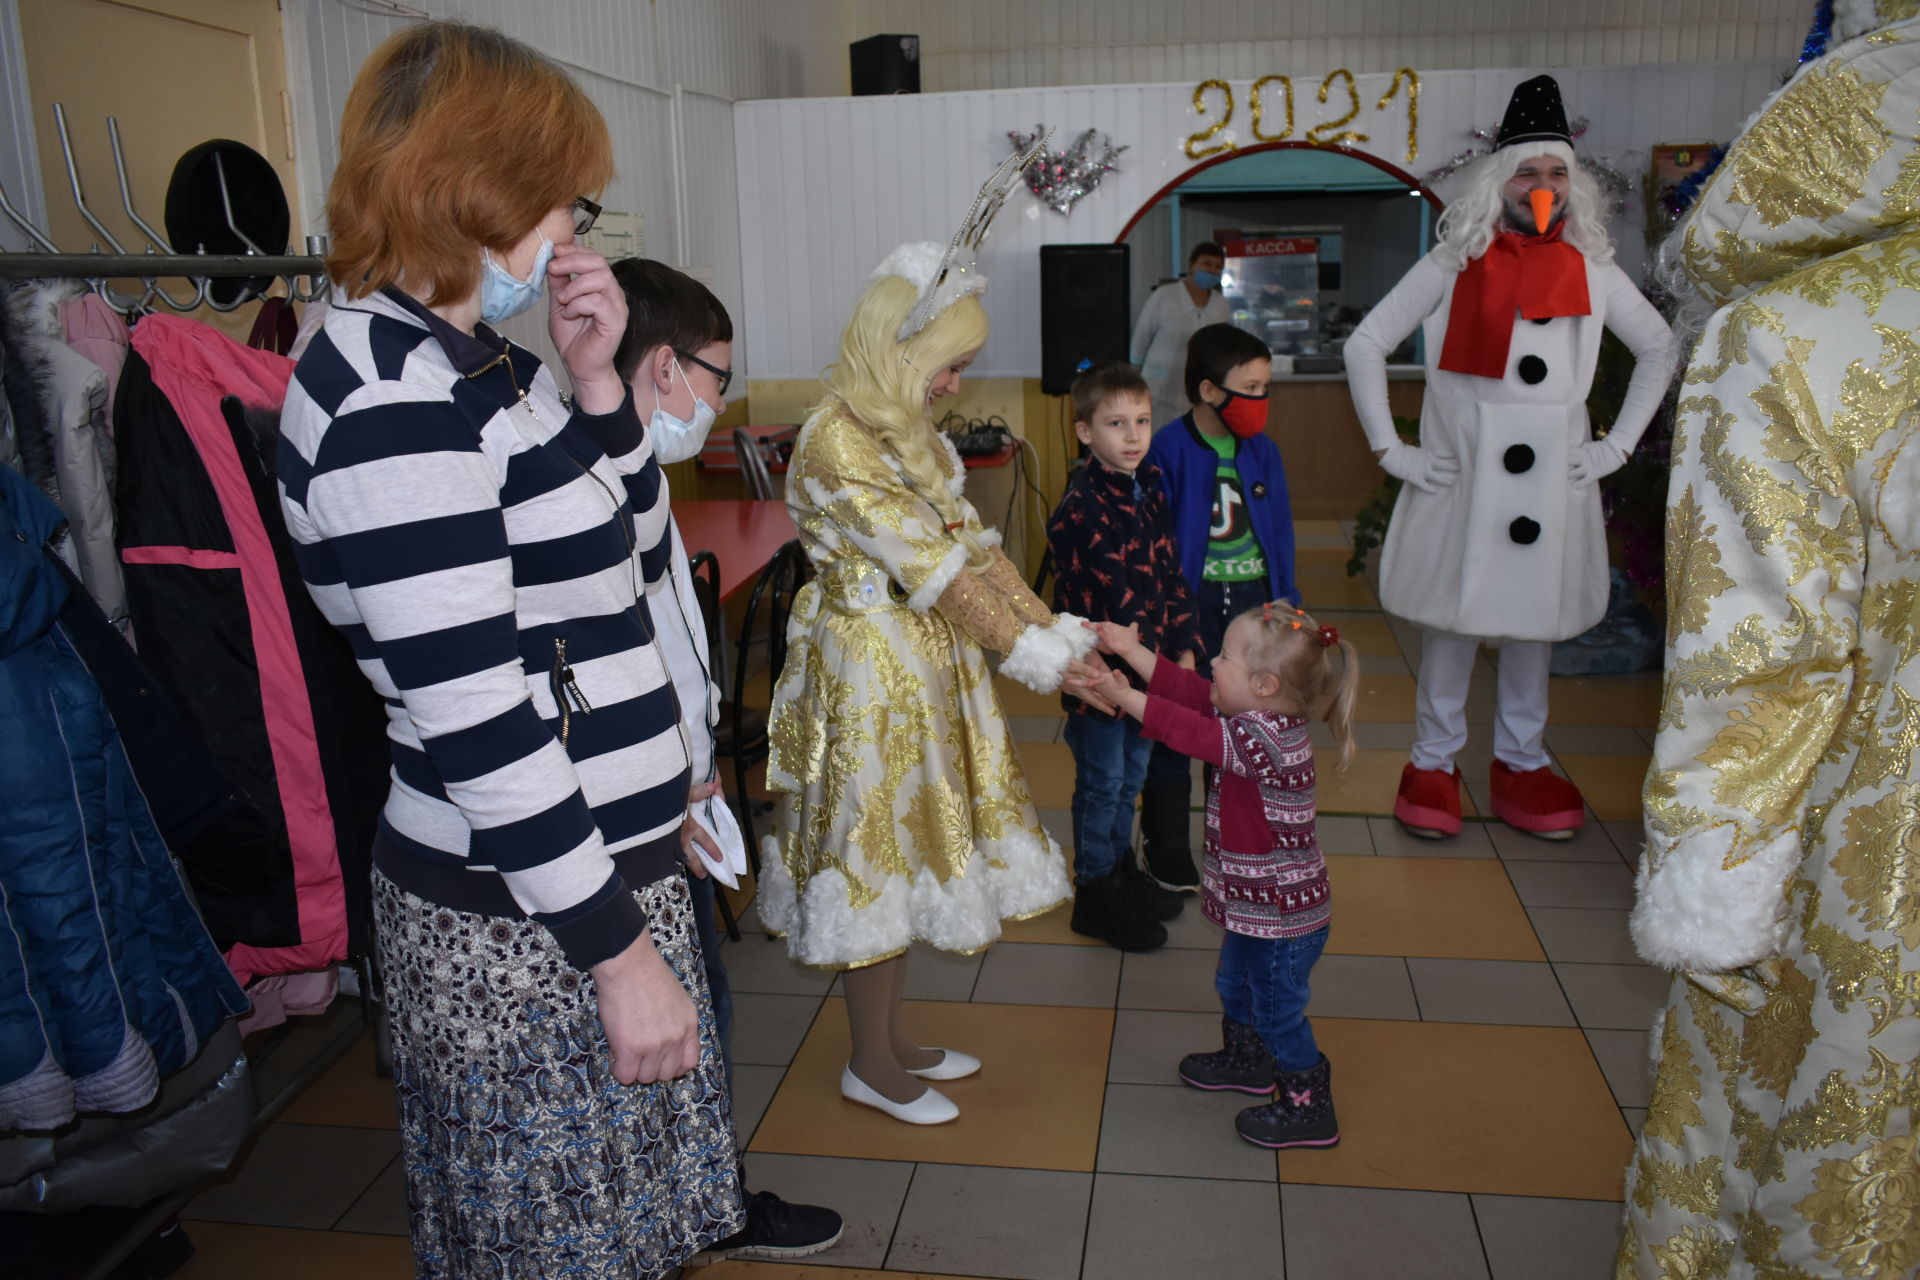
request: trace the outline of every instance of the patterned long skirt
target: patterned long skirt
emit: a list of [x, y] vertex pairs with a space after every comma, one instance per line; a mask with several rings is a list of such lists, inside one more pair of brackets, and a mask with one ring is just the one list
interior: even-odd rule
[[614, 1079], [592, 980], [569, 965], [547, 931], [536, 923], [453, 911], [408, 894], [375, 872], [374, 911], [387, 992], [416, 1273], [423, 1280], [643, 1280], [663, 1274], [740, 1225], [741, 1206], [730, 1103], [685, 881], [678, 874], [636, 891], [658, 950], [691, 994], [699, 1014], [701, 1051], [697, 1068], [676, 1080], [624, 1087]]

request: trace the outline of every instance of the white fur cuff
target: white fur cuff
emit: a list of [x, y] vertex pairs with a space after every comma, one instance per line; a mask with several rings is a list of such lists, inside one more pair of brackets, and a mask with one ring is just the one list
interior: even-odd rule
[[1056, 691], [1068, 663], [1074, 656], [1067, 642], [1057, 631], [1057, 623], [1053, 629], [1028, 625], [1018, 638], [1001, 666], [1001, 671], [1038, 693], [1050, 693]]
[[1067, 645], [1071, 659], [1080, 660], [1093, 650], [1097, 641], [1096, 633], [1084, 625], [1084, 619], [1068, 613], [1060, 613], [1050, 628], [1051, 632], [1061, 637]]
[[1793, 829], [1780, 834], [1737, 867], [1723, 867], [1727, 841], [1699, 835], [1676, 845], [1659, 860], [1658, 869], [1649, 875], [1650, 854], [1643, 857], [1637, 881], [1638, 901], [1629, 923], [1637, 949], [1648, 962], [1667, 969], [1712, 972], [1733, 971], [1778, 954], [1786, 928], [1786, 883], [1803, 856], [1800, 831]]
[[910, 609], [919, 614], [925, 614], [936, 604], [940, 597], [966, 565], [968, 558], [968, 548], [963, 544], [955, 544], [919, 588], [912, 593], [907, 602]]

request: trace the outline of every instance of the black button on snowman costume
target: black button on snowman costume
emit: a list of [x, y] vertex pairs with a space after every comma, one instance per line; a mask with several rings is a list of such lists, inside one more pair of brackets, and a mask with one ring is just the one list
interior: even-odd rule
[[[1581, 634], [1603, 617], [1609, 588], [1606, 550], [1597, 480], [1623, 463], [1653, 416], [1672, 374], [1677, 346], [1666, 323], [1612, 260], [1600, 213], [1577, 189], [1591, 181], [1577, 174], [1557, 84], [1542, 75], [1514, 92], [1495, 152], [1470, 168], [1453, 216], [1442, 220], [1439, 246], [1414, 267], [1365, 319], [1344, 347], [1354, 405], [1382, 465], [1408, 482], [1402, 488], [1383, 550], [1380, 597], [1387, 610], [1425, 627], [1413, 763], [1420, 770], [1451, 770], [1454, 755], [1466, 744], [1465, 700], [1475, 654], [1482, 642], [1502, 646], [1495, 755], [1518, 772], [1548, 765], [1544, 739], [1551, 642]], [[1585, 268], [1586, 313], [1541, 315], [1526, 300], [1512, 312], [1503, 375], [1499, 378], [1441, 368], [1457, 285], [1494, 236], [1516, 228], [1503, 196], [1515, 171], [1529, 159], [1562, 161], [1570, 174], [1567, 192], [1554, 202], [1556, 224], [1541, 241], [1559, 238], [1564, 271]], [[1402, 443], [1394, 432], [1387, 401], [1386, 356], [1417, 328], [1423, 328], [1428, 371], [1419, 446]], [[1613, 431], [1603, 440], [1592, 440], [1586, 410], [1603, 329], [1611, 329], [1633, 353], [1637, 366]], [[1478, 226], [1460, 226], [1468, 209], [1487, 211]], [[1480, 345], [1497, 352], [1501, 334]], [[1565, 267], [1570, 247], [1582, 256]]]

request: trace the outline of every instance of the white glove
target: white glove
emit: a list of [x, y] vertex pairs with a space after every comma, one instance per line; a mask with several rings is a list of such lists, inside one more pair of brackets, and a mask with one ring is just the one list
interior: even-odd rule
[[1585, 488], [1621, 468], [1627, 460], [1627, 452], [1608, 438], [1585, 442], [1572, 450], [1569, 456], [1569, 480], [1574, 489]]
[[1452, 485], [1459, 473], [1460, 468], [1457, 459], [1433, 453], [1416, 445], [1400, 442], [1389, 447], [1379, 460], [1382, 467], [1387, 473], [1428, 492], [1438, 492]]

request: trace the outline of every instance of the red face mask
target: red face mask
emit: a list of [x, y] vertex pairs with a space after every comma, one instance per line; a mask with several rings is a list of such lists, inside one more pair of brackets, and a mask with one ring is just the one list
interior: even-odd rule
[[1252, 396], [1221, 388], [1226, 399], [1214, 408], [1234, 436], [1244, 439], [1260, 435], [1264, 430], [1268, 415], [1268, 395]]

